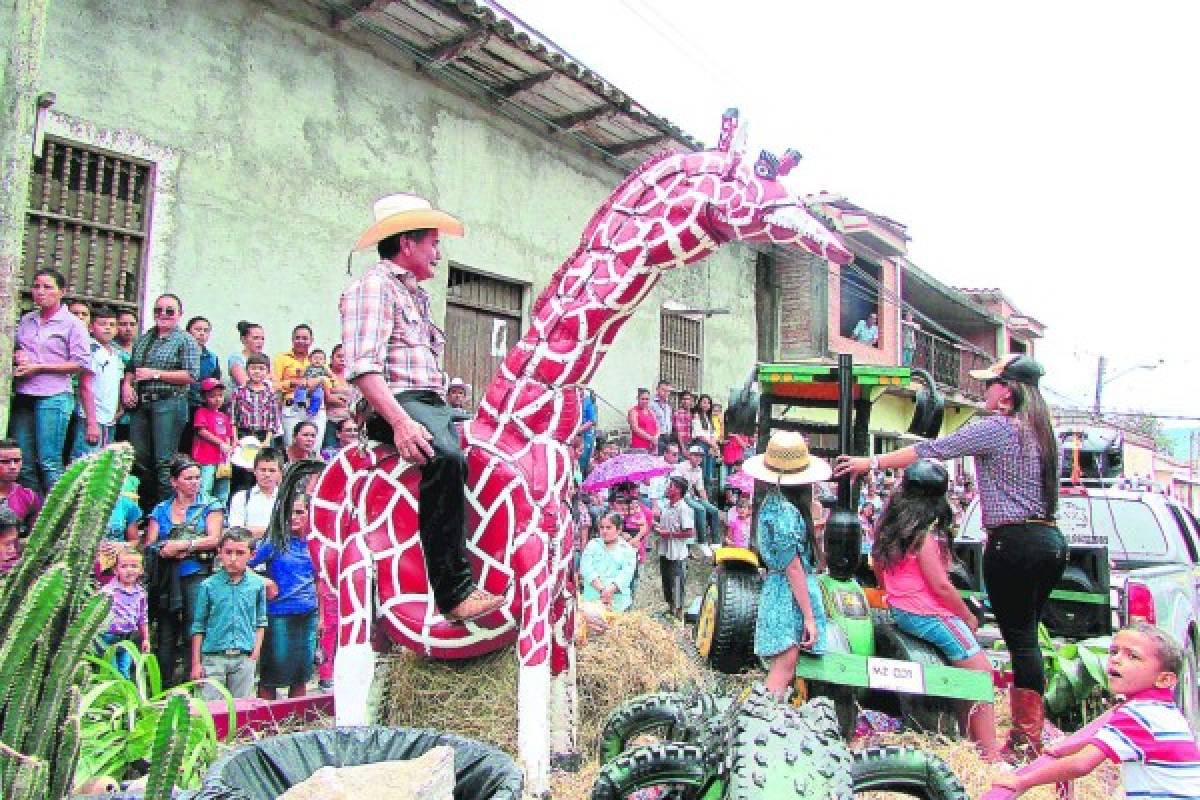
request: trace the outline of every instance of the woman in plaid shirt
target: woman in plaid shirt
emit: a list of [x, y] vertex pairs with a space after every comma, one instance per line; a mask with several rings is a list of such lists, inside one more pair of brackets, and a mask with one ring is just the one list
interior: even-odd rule
[[1024, 747], [1040, 753], [1044, 711], [1045, 677], [1037, 633], [1045, 603], [1067, 566], [1068, 545], [1055, 523], [1059, 485], [1058, 447], [1047, 408], [1037, 385], [1045, 370], [1028, 355], [1013, 354], [983, 370], [971, 371], [972, 376], [985, 382], [985, 408], [993, 414], [973, 421], [949, 436], [870, 458], [838, 456], [834, 476], [862, 474], [869, 469], [903, 469], [920, 458], [948, 459], [971, 455], [975, 460], [983, 525], [989, 531], [984, 559], [984, 575], [990, 603], [1013, 662], [1014, 688], [1010, 695], [1013, 723], [1008, 748]]

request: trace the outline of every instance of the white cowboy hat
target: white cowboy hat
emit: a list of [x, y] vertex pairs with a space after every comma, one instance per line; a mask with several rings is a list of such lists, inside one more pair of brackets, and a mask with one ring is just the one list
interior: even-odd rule
[[460, 378], [457, 377], [450, 380], [447, 387], [447, 390], [458, 388], [460, 388], [469, 393], [471, 390], [471, 384], [467, 383]]
[[428, 201], [414, 194], [398, 193], [382, 197], [375, 201], [373, 208], [375, 222], [360, 235], [353, 248], [357, 251], [369, 247], [394, 234], [415, 230], [434, 229], [446, 235], [460, 237], [465, 235], [464, 225], [461, 221], [445, 212], [433, 208]]
[[788, 485], [812, 483], [828, 480], [832, 471], [828, 462], [810, 454], [806, 440], [801, 434], [789, 431], [776, 431], [771, 436], [765, 453], [754, 456], [743, 463], [742, 471], [759, 481]]

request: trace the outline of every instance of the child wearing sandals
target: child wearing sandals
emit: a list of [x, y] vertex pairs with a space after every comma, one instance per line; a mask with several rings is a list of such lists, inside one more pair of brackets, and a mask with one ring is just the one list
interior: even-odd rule
[[[954, 666], [990, 673], [991, 666], [974, 635], [979, 623], [969, 610], [948, 578], [949, 550], [948, 532], [953, 522], [953, 515], [946, 498], [949, 474], [940, 463], [930, 460], [920, 460], [906, 468], [901, 488], [894, 493], [879, 522], [872, 550], [873, 567], [898, 629], [934, 645]], [[961, 723], [982, 752], [985, 762], [994, 763], [1000, 758], [993, 703], [980, 703], [964, 707]]]

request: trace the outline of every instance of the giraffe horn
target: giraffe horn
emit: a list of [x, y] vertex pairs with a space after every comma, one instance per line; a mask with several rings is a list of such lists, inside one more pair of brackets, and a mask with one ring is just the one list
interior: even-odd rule
[[789, 173], [799, 162], [803, 156], [797, 151], [793, 149], [788, 149], [784, 154], [778, 165], [778, 175], [781, 177]]
[[733, 142], [738, 126], [739, 111], [735, 108], [729, 108], [724, 113], [722, 119], [721, 129], [718, 141], [718, 150], [722, 152], [729, 152], [732, 146]]

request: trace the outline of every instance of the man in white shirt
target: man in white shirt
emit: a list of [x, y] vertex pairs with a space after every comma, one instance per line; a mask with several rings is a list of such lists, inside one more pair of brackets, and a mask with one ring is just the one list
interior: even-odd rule
[[665, 496], [669, 478], [679, 463], [680, 455], [680, 447], [673, 442], [666, 446], [662, 455], [664, 461], [672, 467], [672, 471], [648, 480], [645, 487], [644, 494], [645, 499], [655, 510], [659, 509]]
[[697, 542], [700, 550], [706, 558], [711, 558], [713, 554], [711, 544], [721, 544], [719, 525], [719, 510], [708, 499], [705, 486], [703, 469], [704, 449], [698, 445], [691, 445], [687, 452], [687, 461], [676, 466], [671, 475], [682, 477], [689, 487], [683, 501], [694, 511]]
[[664, 598], [672, 614], [682, 621], [688, 551], [688, 541], [695, 533], [693, 512], [684, 498], [687, 487], [686, 480], [673, 475], [669, 480], [663, 505], [661, 521], [653, 528], [658, 537], [657, 551], [659, 556], [660, 575]]
[[282, 476], [280, 453], [272, 448], [262, 448], [255, 457], [254, 464], [255, 485], [234, 494], [231, 499], [228, 520], [229, 527], [241, 527], [249, 530], [256, 539], [261, 537], [267, 529], [276, 498], [277, 488]]
[[657, 385], [655, 397], [650, 401], [650, 408], [655, 417], [658, 427], [657, 450], [658, 454], [663, 455], [672, 436], [674, 411], [670, 401], [670, 394], [672, 387], [669, 381], [660, 380]]

